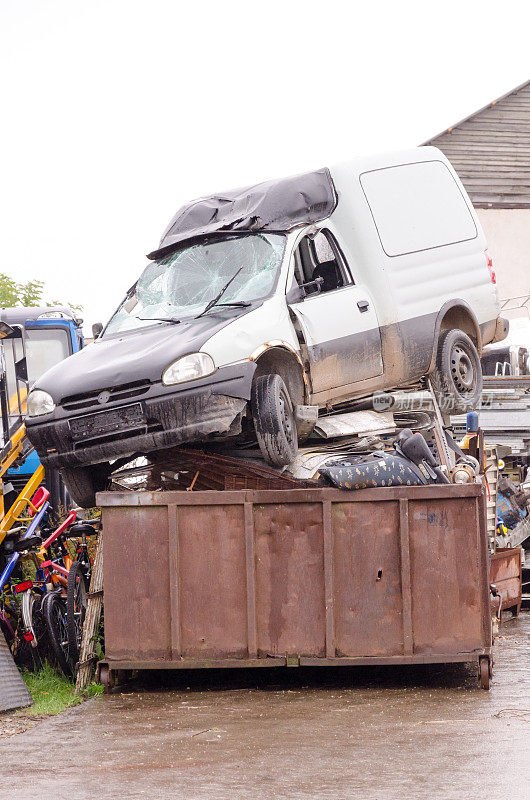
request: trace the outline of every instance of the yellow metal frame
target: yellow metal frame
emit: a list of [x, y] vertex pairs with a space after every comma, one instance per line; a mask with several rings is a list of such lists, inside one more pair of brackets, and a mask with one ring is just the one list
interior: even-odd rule
[[32, 518], [21, 516], [28, 505], [35, 511], [38, 510], [31, 504], [31, 499], [37, 489], [44, 479], [44, 467], [40, 465], [28, 481], [7, 513], [2, 515], [0, 523], [0, 545], [15, 522], [28, 522]]
[[23, 423], [11, 437], [11, 449], [0, 465], [0, 478], [1, 478], [21, 453], [23, 448], [24, 441], [26, 434], [25, 425]]

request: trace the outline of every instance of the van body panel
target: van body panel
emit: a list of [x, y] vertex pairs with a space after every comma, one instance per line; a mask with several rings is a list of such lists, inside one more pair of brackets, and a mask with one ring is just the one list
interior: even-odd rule
[[[316, 294], [290, 306], [299, 321], [308, 349], [312, 386], [315, 393], [381, 375], [383, 368], [380, 331], [373, 301], [368, 292], [362, 286], [350, 285], [324, 294]], [[358, 302], [365, 310], [361, 311]]]
[[217, 366], [223, 366], [247, 360], [258, 350], [274, 340], [281, 340], [299, 354], [300, 349], [297, 337], [291, 322], [285, 299], [282, 277], [280, 277], [281, 289], [255, 309], [234, 319], [226, 332], [222, 329], [217, 331], [202, 344], [200, 351], [210, 354]]

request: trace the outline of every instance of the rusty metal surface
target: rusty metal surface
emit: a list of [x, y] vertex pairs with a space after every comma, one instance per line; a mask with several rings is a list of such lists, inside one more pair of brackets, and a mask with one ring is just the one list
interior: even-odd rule
[[388, 656], [398, 653], [404, 653], [403, 610], [400, 563], [401, 559], [399, 534], [399, 501], [379, 501], [381, 502], [337, 503], [332, 505], [334, 605], [335, 647], [337, 656]]
[[398, 487], [349, 492], [331, 489], [104, 493], [97, 496], [103, 512], [104, 543], [106, 657], [110, 663], [178, 667], [268, 663], [384, 663], [473, 660], [490, 652], [491, 638], [483, 488], [477, 485], [437, 485], [418, 487]]
[[490, 582], [496, 585], [498, 591], [502, 598], [501, 611], [508, 609], [514, 609], [518, 613], [522, 599], [522, 550], [519, 546], [515, 548], [499, 548], [491, 555], [490, 564]]
[[412, 622], [415, 652], [430, 653], [439, 651], [472, 650], [481, 647], [483, 639], [481, 610], [483, 602], [482, 590], [484, 582], [481, 578], [487, 575], [481, 562], [478, 510], [475, 502], [449, 503], [443, 500], [431, 500], [412, 503], [409, 516], [412, 601]]

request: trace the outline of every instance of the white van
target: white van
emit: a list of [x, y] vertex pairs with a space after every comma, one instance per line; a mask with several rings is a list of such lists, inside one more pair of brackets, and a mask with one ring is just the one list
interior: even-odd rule
[[108, 462], [191, 442], [255, 436], [267, 462], [281, 467], [293, 460], [299, 439], [309, 431], [318, 411], [376, 391], [406, 385], [428, 375], [448, 411], [461, 412], [476, 406], [481, 392], [480, 353], [484, 344], [505, 338], [508, 324], [499, 317], [499, 303], [484, 234], [466, 192], [447, 159], [437, 148], [425, 147], [396, 153], [362, 158], [327, 169], [201, 199], [182, 208], [170, 223], [149, 263], [95, 343], [40, 378], [28, 399], [28, 433], [44, 464], [60, 466], [73, 497], [88, 506], [109, 475]]

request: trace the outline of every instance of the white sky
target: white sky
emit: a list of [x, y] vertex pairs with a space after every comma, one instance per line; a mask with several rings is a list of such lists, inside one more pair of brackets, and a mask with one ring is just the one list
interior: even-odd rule
[[144, 266], [144, 254], [155, 247], [165, 226], [180, 205], [200, 195], [327, 165], [363, 153], [415, 146], [529, 78], [528, 37], [530, 10], [525, 0], [506, 2], [447, 0], [443, 3], [409, 2], [319, 2], [291, 0], [173, 2], [169, 0], [0, 0], [1, 149], [0, 200], [0, 270], [18, 279], [44, 279], [48, 298], [84, 304], [86, 322], [105, 321]]

